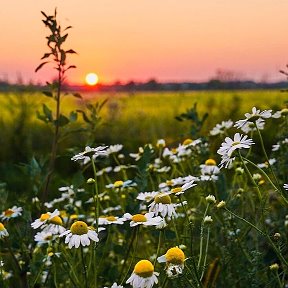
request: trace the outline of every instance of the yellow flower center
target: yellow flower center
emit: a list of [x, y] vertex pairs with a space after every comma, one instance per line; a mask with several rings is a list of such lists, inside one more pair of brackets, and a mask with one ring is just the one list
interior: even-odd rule
[[72, 233], [73, 234], [81, 235], [86, 234], [87, 234], [88, 230], [88, 226], [85, 222], [81, 221], [77, 221], [75, 222], [71, 225], [70, 230]]
[[147, 220], [147, 219], [144, 215], [140, 214], [136, 214], [132, 216], [132, 221], [137, 222], [146, 222]]
[[237, 141], [235, 142], [234, 143], [233, 141], [232, 146], [235, 146], [241, 143], [242, 142]]
[[76, 214], [72, 214], [71, 216], [70, 214], [70, 219], [73, 220], [77, 219], [78, 217], [78, 215]]
[[123, 186], [124, 182], [120, 180], [119, 180], [115, 182], [114, 185], [115, 188], [118, 188]]
[[50, 223], [58, 225], [62, 225], [61, 226], [63, 225], [62, 219], [58, 216], [53, 217], [51, 220], [50, 218]]
[[205, 165], [210, 166], [216, 166], [216, 161], [213, 159], [210, 158], [205, 161]]
[[184, 140], [183, 145], [185, 146], [190, 144], [194, 141], [193, 140], [188, 138], [189, 139]]
[[177, 153], [177, 148], [172, 148], [171, 151], [174, 155], [175, 154]]
[[157, 195], [156, 195], [154, 199], [155, 203], [170, 204], [171, 204], [171, 200], [170, 196], [162, 193], [161, 193]]
[[0, 231], [6, 230], [5, 229], [4, 225], [0, 222]]
[[173, 184], [173, 180], [167, 180], [166, 183], [168, 186], [172, 186]]
[[154, 267], [152, 263], [148, 260], [141, 260], [135, 265], [134, 269], [134, 273], [141, 277], [146, 278], [147, 278], [152, 276], [154, 271]]
[[287, 115], [288, 113], [288, 108], [285, 108], [281, 110], [281, 115]]
[[174, 248], [171, 248], [166, 252], [165, 256], [167, 263], [168, 263], [177, 264], [175, 265], [183, 264], [185, 259], [185, 255], [183, 251], [180, 248], [176, 247], [172, 247]]
[[178, 193], [182, 191], [182, 188], [180, 187], [176, 187], [170, 190], [172, 191], [170, 192], [174, 193]]
[[4, 215], [8, 217], [9, 217], [15, 212], [11, 209], [8, 209], [4, 211]]
[[49, 219], [50, 215], [47, 213], [43, 214], [41, 214], [40, 221], [44, 222], [45, 221]]
[[105, 217], [108, 221], [117, 221], [116, 217], [114, 216], [109, 216]]

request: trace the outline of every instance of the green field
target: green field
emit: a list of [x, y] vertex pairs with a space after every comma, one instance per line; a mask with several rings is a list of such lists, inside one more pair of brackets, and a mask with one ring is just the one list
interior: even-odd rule
[[[175, 117], [193, 107], [194, 103], [197, 103], [197, 110], [200, 116], [207, 112], [209, 116], [203, 128], [203, 134], [207, 134], [210, 129], [217, 123], [230, 119], [234, 120], [239, 118], [255, 106], [261, 109], [281, 109], [288, 98], [288, 94], [277, 91], [258, 90], [256, 91], [198, 91], [176, 92], [150, 92], [126, 93], [82, 93], [83, 100], [77, 99], [70, 96], [65, 96], [61, 103], [63, 114], [68, 115], [70, 111], [77, 109], [85, 109], [85, 103], [91, 103], [100, 102], [106, 99], [108, 100], [99, 114], [101, 118], [95, 137], [95, 142], [110, 144], [121, 143], [130, 150], [146, 143], [154, 142], [163, 137], [170, 145], [186, 137], [190, 137], [190, 121], [178, 122]], [[13, 134], [17, 129], [24, 133], [33, 146], [35, 138], [39, 141], [38, 129], [45, 129], [42, 122], [36, 118], [36, 111], [41, 109], [42, 103], [46, 103], [52, 110], [54, 109], [52, 101], [40, 93], [23, 94], [1, 93], [0, 97], [1, 113], [0, 120], [1, 130]], [[8, 142], [10, 137], [2, 137], [4, 147], [12, 145]], [[78, 135], [77, 140], [82, 139], [84, 143], [77, 143], [85, 146], [85, 139]], [[79, 115], [79, 125], [83, 125], [83, 121]], [[74, 140], [76, 135], [71, 135], [69, 142]], [[50, 135], [44, 133], [40, 138]], [[46, 139], [44, 143], [50, 141]]]

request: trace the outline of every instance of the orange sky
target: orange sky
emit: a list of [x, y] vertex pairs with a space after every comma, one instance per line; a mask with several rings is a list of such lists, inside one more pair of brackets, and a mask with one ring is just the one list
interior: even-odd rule
[[139, 0], [64, 0], [60, 1], [46, 0], [2, 0], [0, 12], [1, 41], [0, 66], [0, 78], [14, 83], [19, 75], [27, 82], [31, 79], [44, 82], [56, 74], [51, 67], [45, 66], [39, 73], [33, 73], [43, 54], [47, 51], [45, 37], [49, 34], [42, 21], [41, 10], [50, 15], [57, 6], [59, 19], [62, 26], [72, 25], [65, 48], [75, 50], [80, 54], [71, 56], [69, 63], [77, 65], [77, 69], [68, 73], [68, 77], [71, 82], [82, 83], [87, 72], [97, 72], [101, 82], [112, 82], [118, 80], [125, 82], [130, 80], [145, 81], [154, 78], [160, 81], [202, 81], [212, 77], [217, 69], [232, 70], [247, 78], [258, 80], [265, 79], [271, 81], [277, 79], [286, 80], [277, 70], [283, 69], [288, 62], [288, 0]]

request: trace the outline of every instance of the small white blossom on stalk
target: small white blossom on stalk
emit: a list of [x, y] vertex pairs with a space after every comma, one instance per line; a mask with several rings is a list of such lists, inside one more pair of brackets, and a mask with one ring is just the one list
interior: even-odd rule
[[223, 121], [219, 124], [215, 124], [217, 125], [210, 131], [210, 135], [215, 136], [219, 134], [220, 134], [220, 135], [225, 133], [227, 129], [231, 128], [233, 125], [233, 121], [231, 120], [227, 120], [229, 121]]
[[99, 157], [103, 157], [108, 156], [107, 150], [107, 146], [101, 146], [94, 148], [92, 148], [88, 146], [86, 146], [84, 151], [77, 154], [70, 159], [77, 162], [79, 162], [83, 165], [84, 165], [90, 162], [92, 158], [94, 160]]
[[220, 164], [220, 169], [224, 166], [227, 168], [233, 161], [236, 158], [231, 158], [232, 155], [235, 150], [245, 148], [245, 149], [249, 149], [254, 143], [252, 139], [249, 139], [247, 135], [241, 135], [240, 133], [236, 133], [233, 139], [232, 139], [228, 137], [225, 138], [225, 142], [223, 142], [217, 152], [219, 154], [222, 156], [222, 160]]
[[18, 217], [22, 215], [23, 208], [21, 207], [14, 206], [11, 208], [6, 209], [8, 210], [3, 211], [1, 215], [0, 214], [0, 219], [4, 221], [6, 220], [7, 221], [13, 218], [14, 218]]
[[95, 230], [91, 227], [87, 227], [89, 226], [83, 221], [76, 221], [71, 225], [70, 229], [66, 231], [58, 236], [61, 237], [66, 236], [65, 241], [65, 243], [69, 245], [68, 246], [70, 249], [75, 246], [77, 249], [80, 245], [85, 246], [89, 246], [91, 241], [90, 240], [97, 242], [99, 241], [98, 235]]
[[9, 235], [8, 231], [6, 229], [3, 223], [0, 222], [0, 239], [6, 237], [10, 236]]
[[213, 223], [213, 220], [211, 216], [207, 215], [206, 217], [205, 215], [204, 221], [203, 219], [204, 224], [209, 224]]
[[125, 219], [130, 220], [130, 227], [134, 227], [139, 225], [148, 226], [157, 226], [161, 224], [163, 219], [163, 218], [159, 216], [155, 216], [153, 212], [149, 212], [151, 213], [142, 214], [138, 214], [132, 215], [129, 213], [125, 213], [123, 217]]
[[245, 115], [246, 119], [236, 121], [234, 127], [239, 128], [243, 127], [246, 123], [253, 123], [259, 119], [266, 119], [271, 118], [272, 114], [272, 110], [265, 110], [261, 111], [255, 107], [252, 108], [252, 113], [245, 113]]
[[216, 200], [214, 195], [209, 195], [205, 198], [207, 202], [208, 203], [216, 203]]
[[200, 166], [201, 170], [200, 180], [203, 181], [214, 181], [218, 180], [218, 174], [220, 173], [220, 169], [219, 168], [216, 164], [216, 160], [210, 158], [205, 161], [205, 164], [201, 164]]
[[156, 147], [161, 148], [165, 147], [166, 145], [166, 143], [164, 139], [158, 139], [156, 145]]
[[162, 217], [166, 217], [167, 216], [169, 220], [172, 217], [176, 217], [177, 215], [176, 211], [175, 210], [175, 206], [174, 202], [173, 204], [169, 195], [164, 193], [160, 193], [154, 197], [154, 201], [149, 205], [149, 212], [153, 212], [156, 215], [160, 214]]
[[141, 260], [137, 262], [135, 266], [132, 274], [126, 282], [126, 283], [131, 285], [134, 288], [152, 288], [155, 283], [156, 285], [158, 282], [157, 276], [160, 274], [158, 272], [154, 272], [154, 267], [152, 263], [148, 260]]

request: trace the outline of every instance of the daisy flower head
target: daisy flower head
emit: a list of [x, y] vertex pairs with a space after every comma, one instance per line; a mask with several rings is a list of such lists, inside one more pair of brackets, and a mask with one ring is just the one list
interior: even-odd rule
[[254, 122], [249, 122], [251, 121], [246, 122], [241, 128], [242, 131], [247, 134], [252, 131], [257, 131], [257, 127], [259, 130], [263, 130], [265, 125], [265, 121], [261, 118], [258, 119]]
[[107, 152], [109, 155], [115, 153], [116, 153], [122, 150], [123, 146], [122, 144], [117, 144], [113, 145], [110, 145], [107, 150]]
[[242, 148], [249, 149], [253, 143], [254, 144], [255, 144], [252, 139], [249, 139], [247, 135], [243, 135], [237, 132], [232, 140], [229, 136], [225, 138], [225, 142], [223, 142], [217, 152], [219, 154], [222, 156], [222, 160], [220, 164], [221, 169], [224, 165], [226, 168], [234, 161], [232, 160], [236, 159], [231, 157], [234, 151]]
[[45, 227], [47, 227], [47, 225], [45, 224], [52, 223], [50, 224], [61, 225], [61, 227], [63, 223], [61, 218], [59, 217], [60, 213], [58, 209], [55, 209], [52, 213], [50, 212], [46, 212], [48, 213], [41, 214], [40, 218], [36, 219], [35, 221], [31, 223], [31, 227], [34, 229], [37, 229], [42, 226]]
[[176, 246], [167, 250], [166, 254], [163, 255], [157, 258], [158, 263], [166, 263], [166, 267], [165, 269], [168, 277], [171, 278], [175, 278], [181, 274], [182, 274], [184, 268], [185, 256], [183, 250]]
[[9, 235], [9, 234], [5, 227], [3, 223], [0, 222], [0, 239], [5, 238], [3, 237], [8, 237]]
[[105, 225], [116, 224], [120, 225], [124, 224], [125, 219], [119, 217], [111, 216], [101, 216], [100, 218], [99, 216], [98, 223], [100, 225]]
[[284, 183], [283, 188], [288, 191], [288, 184], [285, 184]]
[[171, 198], [167, 193], [159, 193], [154, 197], [154, 201], [149, 205], [149, 212], [152, 212], [156, 215], [160, 214], [161, 216], [165, 218], [167, 216], [169, 219], [174, 216], [178, 216], [177, 215], [175, 208], [175, 205], [172, 203]]
[[185, 191], [197, 185], [198, 184], [194, 183], [194, 180], [190, 180], [192, 181], [185, 183], [180, 187], [175, 187], [170, 190], [170, 193], [175, 195], [178, 196], [182, 194], [184, 194]]
[[234, 124], [232, 120], [227, 120], [229, 121], [222, 121], [219, 125], [219, 123], [210, 131], [210, 135], [214, 136], [223, 134], [225, 133], [227, 129], [231, 128], [233, 125]]
[[141, 260], [137, 262], [135, 266], [132, 274], [126, 282], [126, 283], [131, 285], [134, 288], [152, 288], [155, 283], [157, 284], [158, 282], [157, 276], [160, 274], [156, 272], [154, 272], [154, 267], [152, 263], [148, 260]]
[[88, 146], [86, 146], [84, 151], [77, 154], [72, 157], [71, 160], [76, 162], [80, 162], [80, 164], [84, 165], [88, 163], [93, 159], [95, 160], [95, 159], [100, 157], [104, 157], [108, 156], [107, 147], [108, 146], [99, 146], [95, 148], [92, 148]]
[[158, 139], [156, 145], [156, 147], [160, 148], [164, 148], [166, 145], [166, 143], [164, 139]]
[[160, 193], [156, 191], [151, 191], [153, 192], [143, 192], [139, 193], [136, 199], [137, 199], [141, 201], [149, 202], [153, 200], [156, 195]]
[[234, 127], [239, 128], [243, 127], [246, 123], [257, 123], [255, 122], [259, 119], [267, 119], [272, 117], [272, 110], [265, 110], [261, 111], [255, 107], [252, 108], [252, 113], [245, 113], [245, 119], [236, 121]]
[[21, 207], [14, 206], [11, 208], [6, 209], [8, 210], [3, 211], [1, 215], [0, 214], [0, 219], [8, 221], [9, 220], [12, 218], [14, 218], [18, 217], [22, 215], [23, 208]]
[[155, 216], [153, 212], [151, 212], [144, 214], [138, 214], [132, 215], [129, 213], [125, 213], [123, 218], [130, 220], [130, 227], [134, 227], [139, 225], [148, 226], [157, 226], [161, 224], [163, 219], [159, 216]]
[[88, 225], [83, 221], [76, 221], [71, 225], [70, 229], [61, 234], [60, 233], [60, 237], [66, 236], [65, 241], [65, 243], [69, 245], [68, 246], [70, 249], [75, 246], [77, 249], [80, 245], [85, 246], [89, 246], [91, 242], [90, 240], [97, 242], [99, 242], [98, 234], [96, 232], [92, 227], [88, 227]]

